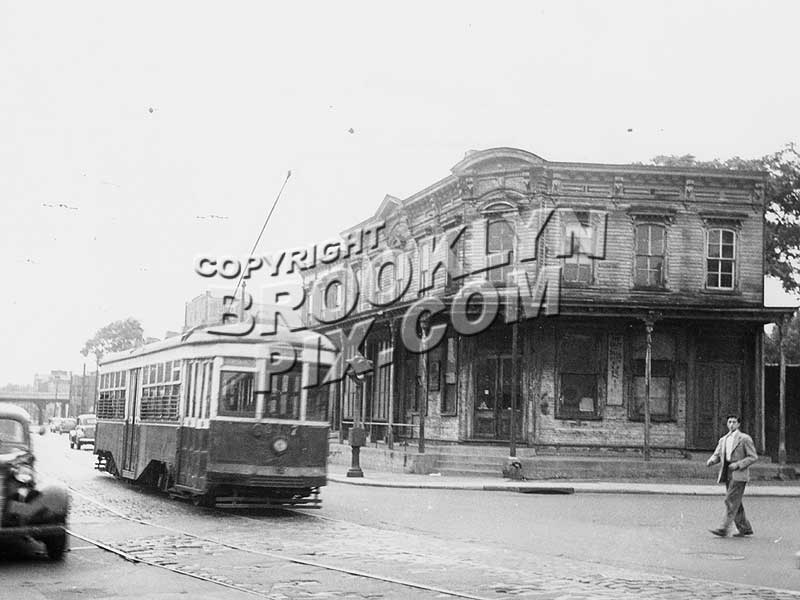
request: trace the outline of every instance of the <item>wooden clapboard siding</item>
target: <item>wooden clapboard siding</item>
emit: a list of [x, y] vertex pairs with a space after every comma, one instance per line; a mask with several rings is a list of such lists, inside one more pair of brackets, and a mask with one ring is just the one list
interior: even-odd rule
[[[763, 198], [755, 194], [764, 174], [746, 172], [577, 163], [552, 163], [514, 149], [499, 149], [489, 152], [485, 161], [466, 159], [454, 167], [453, 174], [404, 200], [385, 206], [373, 220], [386, 222], [385, 233], [393, 231], [400, 223], [405, 234], [403, 250], [408, 253], [412, 270], [411, 282], [401, 302], [415, 301], [420, 291], [419, 243], [436, 238], [439, 242], [431, 252], [431, 266], [440, 261], [447, 265], [447, 240], [443, 224], [455, 220], [469, 227], [463, 236], [465, 269], [473, 271], [486, 267], [486, 213], [494, 202], [505, 202], [517, 208], [506, 216], [516, 222], [515, 268], [533, 275], [544, 265], [560, 265], [561, 227], [557, 216], [544, 233], [536, 252], [538, 227], [530, 219], [538, 207], [568, 207], [608, 212], [604, 258], [594, 260], [592, 281], [589, 285], [564, 287], [562, 297], [621, 302], [633, 300], [656, 305], [760, 306], [763, 293]], [[665, 288], [661, 291], [634, 289], [635, 225], [630, 210], [642, 204], [666, 215]], [[706, 290], [706, 226], [704, 214], [731, 215], [737, 231], [736, 286], [734, 292]], [[366, 273], [371, 264], [361, 256], [352, 256], [345, 262], [361, 264], [359, 312], [374, 310], [367, 300], [376, 281]], [[429, 295], [445, 295], [445, 269], [440, 269]], [[304, 272], [308, 283], [314, 276], [342, 266], [334, 263]], [[380, 248], [364, 253], [373, 255], [388, 247], [385, 235]], [[522, 263], [518, 260], [536, 254], [538, 260]], [[467, 281], [483, 280], [486, 274], [474, 274]]]

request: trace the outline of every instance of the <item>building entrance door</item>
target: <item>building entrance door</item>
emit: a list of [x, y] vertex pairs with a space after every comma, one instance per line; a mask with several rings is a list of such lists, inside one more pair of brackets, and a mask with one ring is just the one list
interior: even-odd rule
[[698, 363], [695, 400], [697, 404], [693, 446], [697, 449], [711, 450], [715, 448], [719, 438], [728, 431], [724, 421], [727, 414], [735, 414], [740, 415], [741, 405], [741, 375], [739, 365], [724, 363]]
[[[490, 354], [476, 363], [476, 396], [474, 406], [474, 437], [489, 439], [510, 439], [511, 405], [512, 360], [510, 354]], [[522, 423], [522, 416], [520, 396], [518, 387], [518, 392], [516, 416], [516, 439], [521, 441]]]

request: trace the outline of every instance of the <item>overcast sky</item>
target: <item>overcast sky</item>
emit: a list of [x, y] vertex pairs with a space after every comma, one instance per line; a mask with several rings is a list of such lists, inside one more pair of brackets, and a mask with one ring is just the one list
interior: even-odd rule
[[762, 156], [800, 138], [800, 80], [797, 76], [798, 2], [749, 2], [367, 3], [91, 2], [28, 3], [0, 0], [0, 248], [2, 255], [0, 345], [0, 382], [32, 383], [34, 373], [53, 369], [82, 370], [82, 343], [107, 322], [131, 316], [141, 320], [148, 335], [158, 337], [183, 325], [184, 303], [208, 287], [193, 271], [193, 258], [202, 253], [246, 255], [289, 168], [293, 173], [259, 248], [265, 251], [303, 245], [327, 238], [372, 214], [386, 193], [403, 198], [447, 175], [467, 150], [511, 145], [553, 161], [643, 162], [658, 154], [693, 153], [701, 159]]

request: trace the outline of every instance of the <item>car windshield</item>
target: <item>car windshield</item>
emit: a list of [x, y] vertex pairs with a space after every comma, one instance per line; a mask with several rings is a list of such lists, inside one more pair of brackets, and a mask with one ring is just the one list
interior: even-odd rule
[[82, 424], [88, 425], [92, 425], [96, 424], [97, 419], [95, 418], [97, 417], [87, 417], [82, 420]]
[[11, 445], [25, 445], [26, 443], [25, 427], [23, 423], [15, 419], [5, 418], [0, 417], [0, 446]]

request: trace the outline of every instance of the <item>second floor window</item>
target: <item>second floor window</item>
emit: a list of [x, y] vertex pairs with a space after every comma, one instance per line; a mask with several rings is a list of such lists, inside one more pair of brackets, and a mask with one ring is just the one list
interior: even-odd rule
[[634, 282], [636, 286], [647, 287], [663, 287], [665, 283], [664, 270], [665, 242], [665, 228], [659, 225], [651, 224], [641, 224], [636, 227], [636, 241], [635, 274]]
[[512, 223], [501, 217], [490, 217], [487, 226], [487, 243], [486, 247], [487, 257], [487, 266], [492, 267], [488, 272], [488, 280], [494, 282], [506, 282], [512, 270], [514, 261], [514, 228]]
[[562, 274], [563, 281], [568, 283], [589, 284], [592, 280], [592, 255], [594, 247], [594, 230], [591, 223], [590, 213], [586, 211], [575, 211], [573, 217], [563, 222], [562, 231], [564, 264]]
[[706, 287], [712, 289], [725, 289], [730, 290], [734, 289], [735, 257], [735, 231], [727, 229], [710, 229], [707, 233], [706, 256], [706, 266], [707, 276]]
[[419, 273], [420, 271], [419, 288], [422, 292], [432, 284], [430, 280], [431, 276], [430, 272], [431, 266], [431, 242], [428, 240], [420, 242], [419, 249]]

